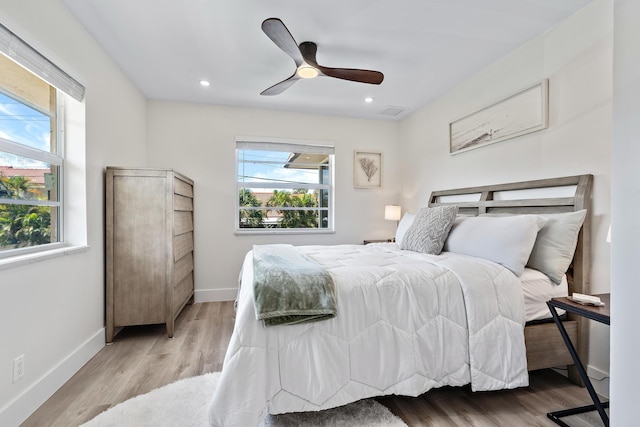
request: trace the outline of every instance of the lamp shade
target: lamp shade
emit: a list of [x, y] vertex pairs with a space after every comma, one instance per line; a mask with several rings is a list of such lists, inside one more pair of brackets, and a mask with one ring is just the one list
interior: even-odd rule
[[385, 208], [385, 220], [392, 220], [399, 221], [401, 218], [401, 206], [397, 205], [386, 205]]

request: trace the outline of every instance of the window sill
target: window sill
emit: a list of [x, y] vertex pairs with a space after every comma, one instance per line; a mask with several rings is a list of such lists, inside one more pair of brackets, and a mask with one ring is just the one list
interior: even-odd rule
[[77, 253], [88, 251], [89, 246], [85, 245], [80, 246], [65, 246], [58, 248], [37, 252], [36, 252], [4, 258], [0, 258], [0, 271], [12, 268], [24, 266], [33, 263], [43, 261]]
[[304, 234], [308, 235], [319, 234], [335, 234], [335, 230], [327, 229], [314, 229], [308, 230], [294, 229], [290, 230], [283, 228], [279, 229], [261, 229], [239, 230], [235, 230], [234, 234], [247, 236], [248, 235], [297, 235]]

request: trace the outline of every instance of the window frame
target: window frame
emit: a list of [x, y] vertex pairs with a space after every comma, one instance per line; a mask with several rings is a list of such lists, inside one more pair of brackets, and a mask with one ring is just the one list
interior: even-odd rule
[[[57, 175], [57, 186], [56, 191], [58, 196], [56, 201], [44, 200], [29, 200], [0, 198], [0, 204], [46, 206], [57, 208], [55, 223], [56, 242], [9, 249], [0, 249], [0, 260], [57, 249], [67, 246], [64, 239], [64, 218], [65, 212], [64, 205], [64, 156], [65, 152], [64, 147], [64, 93], [45, 81], [55, 91], [56, 105], [55, 118], [51, 117], [51, 113], [13, 93], [7, 90], [0, 88], [2, 94], [44, 114], [55, 120], [55, 130], [52, 134], [55, 140], [51, 142], [50, 152], [42, 150], [0, 137], [0, 152], [14, 155], [49, 164], [58, 168]], [[26, 68], [21, 66], [27, 72], [31, 72]], [[49, 227], [54, 227], [53, 222]]]
[[[234, 230], [235, 235], [250, 235], [269, 234], [273, 235], [312, 234], [335, 234], [335, 147], [333, 143], [326, 141], [255, 137], [235, 137], [235, 175]], [[305, 184], [297, 185], [293, 184], [281, 185], [279, 189], [293, 189], [302, 187], [312, 189], [329, 191], [327, 212], [328, 223], [326, 228], [240, 228], [240, 190], [244, 188], [254, 188], [258, 187], [271, 188], [270, 184], [259, 183], [253, 187], [245, 181], [241, 182], [238, 178], [240, 174], [240, 166], [241, 160], [239, 154], [242, 149], [241, 144], [266, 147], [271, 146], [275, 149], [270, 151], [292, 152], [291, 147], [307, 147], [312, 150], [326, 150], [328, 157], [328, 168], [329, 184]], [[299, 210], [294, 207], [289, 210]], [[314, 209], [320, 211], [321, 207]]]

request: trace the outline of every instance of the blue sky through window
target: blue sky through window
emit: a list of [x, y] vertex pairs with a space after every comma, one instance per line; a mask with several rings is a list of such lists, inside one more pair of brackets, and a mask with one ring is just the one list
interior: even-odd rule
[[[40, 112], [5, 95], [0, 92], [0, 137], [6, 140], [18, 143], [47, 152], [51, 152], [51, 120], [49, 116]], [[15, 168], [42, 168], [44, 163], [22, 157], [0, 152], [0, 165], [5, 166], [12, 166]]]
[[255, 150], [240, 150], [239, 155], [239, 159], [238, 182], [278, 182], [294, 184], [319, 184], [319, 176], [317, 168], [308, 169], [286, 168], [284, 166], [290, 154], [289, 152], [277, 151]]

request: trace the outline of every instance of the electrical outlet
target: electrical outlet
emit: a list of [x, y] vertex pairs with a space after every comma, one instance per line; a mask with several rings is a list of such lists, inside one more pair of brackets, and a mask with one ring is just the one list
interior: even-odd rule
[[13, 381], [14, 383], [21, 379], [24, 375], [24, 355], [21, 355], [14, 359], [13, 364]]

